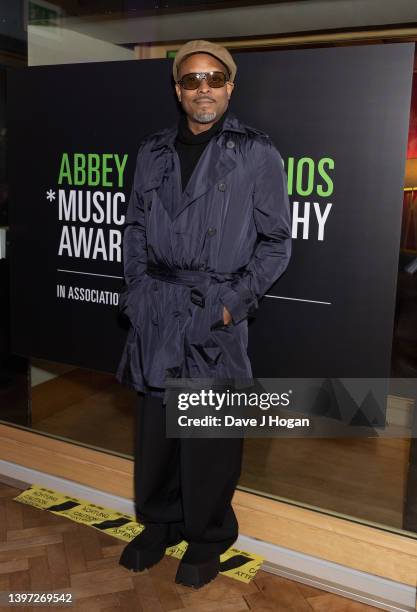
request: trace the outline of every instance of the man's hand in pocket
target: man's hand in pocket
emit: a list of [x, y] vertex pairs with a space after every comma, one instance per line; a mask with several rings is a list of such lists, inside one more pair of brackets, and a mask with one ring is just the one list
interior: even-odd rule
[[232, 322], [232, 318], [230, 313], [226, 307], [224, 305], [223, 308], [223, 321], [225, 325], [228, 325]]

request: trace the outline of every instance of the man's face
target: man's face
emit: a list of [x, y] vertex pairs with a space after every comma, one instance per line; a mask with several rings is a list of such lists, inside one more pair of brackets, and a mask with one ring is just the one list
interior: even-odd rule
[[[194, 90], [186, 90], [178, 84], [175, 85], [177, 96], [181, 104], [184, 111], [191, 120], [201, 123], [211, 123], [217, 121], [223, 114], [227, 108], [234, 85], [228, 81], [225, 86], [218, 88], [210, 88], [205, 78], [200, 83], [198, 88]], [[227, 71], [223, 64], [214, 57], [209, 54], [203, 53], [198, 53], [190, 56], [181, 62], [178, 72], [178, 79], [180, 79], [186, 74], [200, 72], [220, 71], [224, 73], [228, 76]]]

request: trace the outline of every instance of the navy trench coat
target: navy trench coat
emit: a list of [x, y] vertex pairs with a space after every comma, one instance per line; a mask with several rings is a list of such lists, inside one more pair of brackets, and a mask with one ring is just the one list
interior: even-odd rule
[[[253, 375], [247, 352], [248, 338], [248, 318], [254, 316], [260, 299], [287, 268], [291, 253], [291, 227], [286, 175], [280, 153], [265, 133], [244, 124], [229, 110], [221, 130], [211, 138], [197, 164], [184, 192], [182, 192], [180, 161], [174, 146], [178, 125], [164, 129], [145, 138], [139, 145], [133, 185], [127, 209], [123, 240], [123, 260], [125, 285], [120, 294], [119, 309], [130, 321], [129, 331], [116, 375], [118, 381], [138, 391], [163, 397], [165, 377], [215, 379], [246, 379]], [[223, 304], [230, 311], [233, 322], [223, 325]]]

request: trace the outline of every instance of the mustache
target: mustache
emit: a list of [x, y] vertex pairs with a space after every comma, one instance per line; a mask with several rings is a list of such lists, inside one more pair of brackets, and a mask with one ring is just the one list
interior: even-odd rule
[[204, 100], [215, 102], [215, 99], [212, 98], [207, 96], [199, 96], [193, 99], [195, 100], [193, 101]]

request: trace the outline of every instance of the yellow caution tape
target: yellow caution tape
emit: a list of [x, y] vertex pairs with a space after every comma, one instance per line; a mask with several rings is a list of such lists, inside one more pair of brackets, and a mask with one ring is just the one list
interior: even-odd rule
[[[145, 526], [135, 521], [135, 516], [118, 512], [89, 502], [84, 500], [65, 495], [59, 492], [36, 485], [32, 485], [29, 489], [22, 492], [14, 500], [67, 518], [78, 523], [92, 527], [121, 540], [129, 542], [143, 530]], [[224, 575], [248, 584], [256, 575], [262, 564], [263, 558], [253, 553], [248, 553], [234, 548], [230, 548], [220, 556], [220, 572]], [[167, 548], [165, 554], [181, 559], [187, 548], [188, 544], [185, 540], [178, 544]]]
[[78, 500], [55, 491], [41, 487], [33, 486], [31, 488], [26, 490], [15, 499], [20, 502], [41, 509], [47, 509], [52, 506], [62, 504], [68, 502], [78, 502]]

